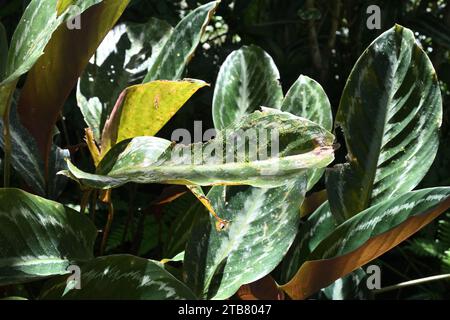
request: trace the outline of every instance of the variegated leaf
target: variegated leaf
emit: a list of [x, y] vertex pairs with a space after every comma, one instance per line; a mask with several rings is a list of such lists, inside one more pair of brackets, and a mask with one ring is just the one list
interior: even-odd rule
[[[51, 147], [54, 127], [61, 114], [64, 104], [76, 84], [78, 78], [82, 73], [100, 43], [123, 13], [130, 0], [102, 0], [85, 11], [76, 6], [80, 1], [71, 1], [75, 6], [70, 6], [80, 15], [73, 25], [62, 23], [53, 34], [45, 48], [45, 52], [36, 62], [27, 75], [26, 81], [22, 89], [18, 105], [18, 113], [23, 124], [35, 139], [45, 163], [47, 169]], [[91, 1], [82, 1], [84, 6]]]
[[12, 284], [41, 279], [49, 276], [70, 273], [66, 269], [72, 263], [92, 259], [94, 242], [96, 235], [96, 229], [90, 220], [71, 209], [67, 208], [60, 204], [25, 192], [17, 189], [0, 189], [0, 285]]
[[244, 116], [253, 112], [263, 106], [279, 109], [281, 107], [283, 96], [282, 88], [279, 82], [280, 74], [273, 60], [265, 51], [258, 47], [253, 46], [245, 46], [229, 55], [221, 67], [216, 82], [213, 101], [213, 117], [215, 128], [219, 130], [229, 126]]
[[123, 23], [118, 25], [110, 31], [101, 44], [78, 82], [77, 95], [78, 104], [86, 122], [93, 131], [95, 139], [100, 144], [100, 138], [104, 125], [114, 106], [121, 92], [127, 87], [141, 81], [159, 53], [162, 47], [172, 32], [172, 27], [164, 21], [152, 17], [148, 22], [143, 24]]
[[197, 8], [191, 12], [179, 22], [153, 62], [144, 80], [144, 83], [155, 80], [178, 80], [182, 78], [186, 66], [191, 59], [195, 50], [199, 44], [202, 36], [209, 21], [219, 5], [220, 1], [212, 1]]
[[[43, 161], [36, 143], [32, 136], [29, 133], [26, 128], [23, 127], [18, 118], [15, 106], [13, 107], [10, 114], [10, 125], [12, 153], [11, 163], [16, 172], [17, 172], [29, 188], [31, 188], [34, 193], [41, 196], [46, 196], [46, 182], [44, 176], [45, 169]], [[3, 134], [0, 134], [0, 148], [4, 148], [5, 143]], [[3, 121], [0, 119], [0, 132], [3, 132]]]
[[303, 299], [323, 288], [381, 255], [394, 247], [422, 228], [450, 207], [450, 187], [441, 187], [437, 188], [425, 189], [404, 193], [403, 195], [386, 200], [361, 212], [343, 223], [317, 246], [308, 257], [308, 261], [302, 264], [295, 276], [282, 288], [291, 297], [295, 299]]
[[57, 0], [32, 0], [26, 9], [13, 35], [9, 52], [5, 78], [0, 84], [3, 85], [18, 79], [21, 75], [27, 72], [44, 52], [44, 48], [50, 40], [53, 33], [59, 26], [63, 22], [75, 17], [90, 7], [102, 1], [103, 0], [81, 0], [73, 1], [72, 6], [66, 6], [64, 11], [57, 15]]
[[431, 166], [438, 148], [438, 134], [442, 119], [442, 99], [438, 81], [432, 64], [426, 54], [416, 42], [412, 31], [397, 25], [384, 33], [372, 43], [360, 58], [351, 73], [343, 93], [336, 119], [337, 125], [342, 128], [347, 146], [349, 163], [329, 171], [327, 185], [331, 209], [341, 221], [349, 218], [374, 204], [409, 191], [416, 187]]
[[1, 117], [9, 106], [11, 97], [15, 89], [19, 77], [30, 70], [44, 52], [44, 49], [50, 40], [52, 35], [59, 26], [63, 22], [73, 18], [90, 7], [103, 0], [81, 0], [73, 1], [75, 6], [66, 6], [64, 12], [57, 13], [57, 0], [32, 0], [27, 7], [17, 26], [12, 38], [4, 71], [0, 84], [0, 115]]
[[247, 187], [215, 187], [208, 193], [208, 197], [216, 210], [221, 213], [222, 217], [230, 222], [229, 228], [221, 232], [215, 231], [215, 219], [202, 219], [193, 229], [185, 254], [184, 264], [187, 277], [186, 283], [200, 297], [207, 299], [225, 299], [233, 295], [241, 285], [250, 283], [270, 273], [283, 258], [294, 239], [300, 218], [298, 209], [302, 203], [306, 189], [306, 175], [298, 175], [298, 179], [287, 183], [283, 188], [266, 189]]
[[296, 237], [292, 245], [277, 270], [275, 275], [278, 283], [284, 284], [293, 278], [301, 266], [308, 258], [310, 254], [318, 245], [322, 241], [336, 229], [337, 223], [329, 208], [329, 203], [325, 202], [312, 214], [301, 224]]
[[367, 285], [368, 274], [361, 268], [356, 269], [356, 270], [337, 280], [332, 284], [325, 288], [321, 290], [320, 294], [320, 298], [324, 297], [329, 300], [367, 300], [372, 298], [373, 294]]
[[195, 185], [249, 185], [261, 187], [278, 187], [309, 169], [326, 167], [334, 158], [333, 147], [334, 136], [323, 128], [312, 122], [288, 113], [276, 112], [262, 112], [258, 111], [241, 119], [239, 123], [219, 132], [216, 138], [208, 142], [189, 145], [176, 145], [166, 140], [154, 137], [139, 137], [119, 143], [104, 157], [97, 167], [97, 174], [89, 174], [78, 169], [69, 162], [69, 171], [64, 173], [86, 187], [105, 189], [117, 187], [128, 182], [145, 183], [161, 183]]
[[81, 276], [80, 283], [81, 289], [77, 290], [73, 288], [75, 283], [67, 282], [67, 278], [61, 278], [48, 284], [41, 294], [41, 299], [62, 299], [76, 300], [80, 299], [115, 300], [182, 300], [187, 299], [191, 300], [195, 299], [195, 295], [181, 282], [164, 269], [164, 266], [158, 262], [129, 255], [110, 255], [112, 256], [100, 257], [81, 265]]
[[[333, 123], [331, 107], [328, 97], [322, 87], [314, 80], [302, 74], [289, 90], [284, 99], [281, 108], [282, 111], [289, 112], [298, 116], [303, 117], [320, 125], [327, 130], [331, 131]], [[320, 180], [325, 170], [326, 169], [318, 169], [311, 172], [308, 179], [308, 191]]]

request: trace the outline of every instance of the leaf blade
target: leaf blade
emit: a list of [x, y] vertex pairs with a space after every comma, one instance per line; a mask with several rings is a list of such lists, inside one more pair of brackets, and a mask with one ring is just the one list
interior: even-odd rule
[[450, 207], [450, 187], [440, 187], [409, 192], [395, 198], [384, 201], [356, 215], [342, 224], [331, 234], [318, 245], [298, 271], [294, 278], [282, 287], [293, 299], [303, 299], [332, 283], [337, 279], [347, 274], [379, 256], [397, 245], [422, 228]]
[[64, 207], [61, 204], [38, 197], [17, 189], [0, 189], [0, 237], [2, 245], [0, 249], [0, 284], [4, 285], [41, 279], [53, 275], [69, 273], [66, 269], [74, 260], [87, 260], [93, 258], [93, 248], [96, 235], [96, 229], [87, 218], [72, 210]]
[[345, 87], [336, 119], [337, 124], [343, 129], [348, 151], [349, 163], [328, 172], [327, 183], [331, 208], [340, 220], [345, 220], [372, 205], [389, 198], [410, 191], [419, 183], [430, 167], [436, 154], [439, 142], [438, 134], [442, 119], [442, 98], [434, 69], [428, 57], [415, 41], [412, 31], [397, 25], [374, 41], [360, 58], [354, 68]]

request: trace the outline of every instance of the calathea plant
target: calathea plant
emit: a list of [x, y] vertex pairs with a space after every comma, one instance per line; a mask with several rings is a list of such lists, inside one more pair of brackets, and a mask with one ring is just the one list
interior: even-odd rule
[[[39, 299], [228, 299], [236, 294], [242, 298], [247, 285], [261, 279], [273, 284], [278, 297], [307, 298], [386, 252], [423, 227], [450, 206], [450, 187], [414, 190], [430, 166], [436, 153], [442, 113], [441, 95], [433, 66], [408, 29], [396, 25], [376, 39], [363, 54], [351, 73], [343, 93], [334, 127], [343, 130], [348, 162], [326, 169], [333, 161], [336, 146], [330, 102], [322, 88], [314, 79], [301, 75], [285, 95], [281, 87], [279, 72], [271, 57], [257, 46], [245, 46], [231, 53], [222, 65], [215, 84], [212, 111], [216, 136], [209, 141], [184, 145], [155, 136], [180, 108], [200, 89], [207, 90], [208, 84], [200, 80], [184, 79], [185, 69], [219, 3], [214, 1], [199, 7], [184, 17], [174, 29], [164, 21], [153, 19], [144, 24], [119, 24], [113, 28], [129, 1], [81, 1], [31, 0], [13, 37], [0, 87], [0, 109], [2, 116], [5, 185], [0, 191], [0, 287], [45, 280]], [[128, 183], [186, 185], [201, 203], [179, 213], [164, 251], [166, 259], [158, 261], [127, 254], [104, 255], [114, 216], [113, 190]], [[86, 170], [54, 143], [54, 128], [62, 107], [78, 78], [77, 102], [87, 125], [85, 138], [95, 170]], [[66, 182], [65, 176], [78, 183], [83, 193], [78, 211], [54, 200]], [[95, 221], [85, 214], [88, 205], [93, 212], [99, 199], [109, 208], [98, 251], [93, 249], [98, 235]], [[308, 193], [326, 172], [326, 199], [311, 213], [306, 210], [312, 198]], [[22, 178], [23, 190], [9, 187], [11, 165]], [[84, 28], [70, 31], [64, 23], [81, 13]], [[19, 77], [27, 72], [24, 88], [15, 90]], [[80, 269], [80, 278], [68, 277], [73, 267]], [[173, 261], [182, 262], [182, 268], [171, 265]], [[63, 68], [69, 56], [73, 64]], [[76, 50], [67, 44], [78, 43]]]

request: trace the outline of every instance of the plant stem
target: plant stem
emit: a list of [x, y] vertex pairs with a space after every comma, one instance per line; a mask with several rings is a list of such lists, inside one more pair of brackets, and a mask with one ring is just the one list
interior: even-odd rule
[[408, 281], [404, 282], [394, 285], [380, 289], [372, 291], [377, 294], [382, 293], [389, 291], [395, 290], [406, 287], [411, 286], [417, 285], [434, 281], [449, 279], [450, 281], [450, 274], [442, 274], [444, 275], [439, 275]]
[[108, 213], [107, 222], [103, 231], [103, 236], [100, 249], [100, 255], [103, 255], [105, 250], [110, 231], [112, 223], [114, 216], [114, 210], [113, 206], [112, 201], [113, 200], [109, 199], [108, 206]]

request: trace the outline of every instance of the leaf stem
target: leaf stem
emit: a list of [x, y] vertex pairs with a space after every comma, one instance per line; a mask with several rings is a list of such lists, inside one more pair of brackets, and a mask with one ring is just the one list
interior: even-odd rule
[[405, 287], [417, 285], [434, 281], [442, 280], [446, 280], [446, 279], [450, 280], [450, 274], [442, 274], [444, 275], [439, 275], [422, 278], [404, 282], [394, 285], [383, 288], [376, 290], [372, 291], [376, 294], [382, 293], [394, 290], [400, 289]]
[[110, 231], [112, 223], [114, 216], [114, 208], [112, 203], [112, 199], [110, 198], [107, 204], [108, 204], [108, 215], [106, 224], [103, 232], [103, 236], [100, 249], [100, 255], [103, 255], [105, 250]]

